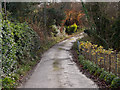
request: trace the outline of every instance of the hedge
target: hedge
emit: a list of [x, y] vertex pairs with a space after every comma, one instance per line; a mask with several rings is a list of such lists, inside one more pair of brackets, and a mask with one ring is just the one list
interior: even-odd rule
[[33, 62], [37, 62], [35, 61], [38, 60], [37, 50], [38, 51], [40, 47], [40, 39], [38, 35], [27, 25], [27, 23], [12, 22], [8, 20], [2, 20], [2, 30], [0, 30], [0, 31], [2, 34], [2, 43], [1, 42], [1, 38], [0, 41], [1, 45], [2, 44], [2, 70], [3, 72], [1, 76], [2, 76], [2, 84], [4, 88], [8, 88], [15, 87], [15, 82], [18, 78], [16, 73], [18, 73], [20, 67], [24, 66], [33, 61]]

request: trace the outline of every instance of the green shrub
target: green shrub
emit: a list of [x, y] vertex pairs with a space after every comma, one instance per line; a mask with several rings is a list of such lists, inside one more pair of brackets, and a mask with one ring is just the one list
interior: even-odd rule
[[88, 69], [89, 66], [91, 62], [90, 62], [87, 60], [83, 60], [82, 63], [83, 63], [83, 67], [84, 69]]
[[13, 79], [10, 78], [12, 77], [5, 77], [2, 81], [2, 86], [4, 86], [4, 88], [13, 88], [11, 87], [15, 86], [15, 80]]
[[104, 70], [98, 67], [94, 74], [96, 76], [100, 76], [100, 75], [103, 71]]
[[88, 60], [83, 60], [82, 62], [84, 70], [85, 69], [87, 69], [89, 62], [86, 61]]
[[19, 74], [13, 73], [15, 74], [11, 74], [10, 77], [15, 80], [18, 80], [19, 78]]
[[66, 26], [65, 29], [66, 27], [66, 33], [70, 35], [73, 33], [75, 33], [77, 30], [77, 26], [74, 22], [74, 24], [70, 26]]
[[94, 73], [97, 69], [98, 68], [97, 65], [88, 60], [84, 60], [84, 56], [80, 55], [79, 55], [78, 59], [79, 57], [79, 62], [82, 64], [84, 69], [87, 69], [91, 72], [89, 73]]
[[72, 32], [76, 32], [77, 30], [77, 26], [75, 22], [73, 25], [71, 25], [72, 30], [75, 30]]
[[111, 85], [110, 87], [113, 88], [120, 88], [120, 78], [118, 77], [116, 77], [112, 80]]
[[91, 65], [92, 65], [92, 62], [87, 60], [86, 61], [86, 66], [88, 69], [89, 70], [91, 69], [89, 69]]
[[78, 57], [79, 60], [84, 60], [85, 59], [84, 56], [80, 55]]
[[81, 60], [80, 62], [84, 67], [85, 68], [87, 69], [86, 62], [86, 60]]
[[87, 69], [91, 72], [89, 73], [94, 73], [97, 69], [98, 68], [97, 65], [92, 62], [88, 60], [82, 60], [81, 63], [83, 64], [83, 68], [86, 69]]
[[109, 72], [103, 71], [102, 72], [99, 77], [101, 80], [104, 80], [105, 76], [110, 73], [107, 73]]
[[107, 74], [104, 79], [105, 80], [107, 84], [111, 84], [112, 80], [116, 77], [114, 74], [110, 73], [111, 74]]
[[51, 32], [52, 30], [51, 34], [53, 34], [56, 38], [58, 31], [57, 30], [57, 26], [56, 25], [52, 25], [51, 28]]
[[84, 69], [87, 69], [91, 72], [89, 73], [94, 73], [94, 75], [99, 76], [99, 78], [102, 80], [106, 80], [104, 81], [108, 84], [112, 84], [111, 85], [110, 87], [112, 88], [116, 88], [120, 87], [120, 78], [117, 77], [113, 74], [106, 71], [104, 71], [103, 67], [102, 69], [94, 63], [88, 60], [85, 60], [84, 56], [80, 55], [78, 57], [79, 61], [83, 66]]
[[94, 73], [97, 69], [98, 68], [97, 65], [93, 64], [95, 63], [90, 63], [92, 64], [89, 64], [88, 71], [89, 69], [90, 73]]

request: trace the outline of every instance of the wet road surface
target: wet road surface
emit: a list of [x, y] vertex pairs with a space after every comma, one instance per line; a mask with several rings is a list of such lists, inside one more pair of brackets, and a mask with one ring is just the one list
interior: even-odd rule
[[42, 55], [42, 58], [40, 62], [36, 67], [35, 71], [33, 73], [24, 85], [22, 85], [18, 88], [97, 88], [97, 86], [93, 81], [88, 78], [83, 74], [79, 70], [77, 66], [73, 61], [72, 56], [70, 52], [70, 50], [73, 44], [72, 42], [75, 42], [77, 38], [79, 38], [83, 37], [82, 33], [79, 37], [73, 37], [69, 39], [63, 41], [55, 45], [47, 51]]

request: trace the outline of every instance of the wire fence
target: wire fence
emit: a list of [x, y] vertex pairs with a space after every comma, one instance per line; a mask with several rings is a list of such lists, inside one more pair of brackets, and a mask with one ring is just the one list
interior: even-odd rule
[[[88, 49], [87, 49], [83, 47], [82, 48], [81, 50], [79, 47], [80, 43], [78, 40], [78, 50], [81, 55], [82, 55], [87, 59], [93, 62], [102, 68], [104, 68], [106, 71], [111, 72], [120, 77], [120, 54], [119, 54], [115, 51], [110, 54], [107, 54], [103, 52], [96, 52], [93, 50], [96, 50], [91, 47]], [[94, 55], [92, 52], [94, 51]]]

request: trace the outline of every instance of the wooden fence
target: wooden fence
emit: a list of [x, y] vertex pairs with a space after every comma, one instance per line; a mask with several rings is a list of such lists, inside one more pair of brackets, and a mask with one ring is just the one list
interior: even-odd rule
[[120, 54], [119, 54], [116, 52], [115, 51], [110, 54], [100, 53], [96, 52], [93, 54], [94, 53], [90, 52], [94, 50], [91, 48], [87, 49], [83, 47], [81, 48], [83, 49], [79, 49], [80, 42], [78, 40], [78, 50], [80, 53], [81, 54], [87, 59], [91, 61], [100, 66], [100, 67], [105, 69], [106, 71], [111, 72], [115, 74], [120, 77]]

